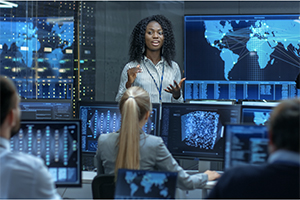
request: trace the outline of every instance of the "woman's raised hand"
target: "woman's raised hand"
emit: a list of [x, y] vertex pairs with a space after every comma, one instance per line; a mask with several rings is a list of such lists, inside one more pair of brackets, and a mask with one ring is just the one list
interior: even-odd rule
[[126, 88], [128, 89], [132, 85], [136, 78], [137, 74], [138, 73], [142, 72], [141, 67], [140, 69], [140, 65], [136, 65], [138, 66], [131, 68], [127, 70], [128, 81], [126, 83]]
[[183, 81], [187, 78], [182, 78], [178, 84], [177, 83], [174, 79], [174, 82], [175, 88], [171, 83], [168, 88], [167, 86], [167, 89], [163, 89], [167, 92], [170, 93], [172, 93], [173, 97], [173, 98], [178, 99], [180, 97], [181, 93], [180, 92]]

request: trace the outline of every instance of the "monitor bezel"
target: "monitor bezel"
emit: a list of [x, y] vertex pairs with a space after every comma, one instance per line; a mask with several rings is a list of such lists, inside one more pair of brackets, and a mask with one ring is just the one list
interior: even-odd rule
[[[202, 18], [214, 17], [220, 20], [220, 17], [230, 17], [234, 18], [239, 17], [253, 17], [251, 18], [258, 17], [265, 17], [269, 19], [277, 19], [275, 18], [281, 19], [285, 16], [285, 19], [299, 19], [300, 15], [299, 13], [277, 13], [257, 14], [253, 13], [247, 14], [198, 14], [194, 13], [196, 14], [184, 14], [183, 19], [183, 26], [184, 32], [183, 30], [184, 44], [184, 60], [183, 65], [184, 71], [184, 75], [187, 76], [187, 56], [186, 47], [187, 43], [186, 40], [187, 36], [186, 35], [186, 28], [187, 30], [186, 23], [186, 18], [191, 17], [200, 17], [201, 19], [202, 20], [206, 20]], [[221, 80], [210, 79], [208, 80], [199, 80], [197, 79], [197, 81], [210, 82], [214, 81], [217, 82]], [[187, 87], [187, 81], [195, 81], [196, 79], [189, 79], [188, 76], [184, 84], [184, 87]], [[294, 83], [294, 81], [296, 80], [292, 80], [288, 81], [285, 82], [288, 82]], [[251, 84], [251, 81], [243, 80], [241, 81], [246, 82], [250, 82]], [[187, 96], [186, 91], [185, 89], [184, 93], [186, 97]], [[260, 81], [266, 83], [269, 81]], [[190, 99], [187, 99], [184, 97], [185, 101]], [[245, 100], [247, 99], [243, 99], [241, 100]], [[256, 100], [260, 100], [262, 99], [258, 99]], [[279, 100], [275, 100], [273, 101], [277, 101]], [[216, 99], [219, 100], [221, 99]]]
[[[248, 123], [242, 123], [238, 124], [226, 123], [224, 127], [225, 144], [224, 153], [224, 159], [223, 166], [222, 166], [224, 170], [226, 170], [232, 167], [232, 166], [227, 167], [227, 162], [228, 162], [226, 158], [227, 158], [226, 153], [227, 151], [227, 153], [231, 153], [231, 147], [230, 150], [227, 150], [227, 145], [226, 145], [229, 135], [227, 134], [228, 126], [246, 126], [250, 127], [248, 126], [255, 127], [265, 127], [267, 130], [267, 135], [265, 136], [269, 137], [269, 131], [267, 126], [265, 125], [259, 125]], [[249, 165], [251, 165], [250, 163]], [[268, 155], [269, 157], [269, 154]]]
[[[143, 170], [131, 169], [120, 168], [117, 172], [118, 172], [117, 181], [116, 179], [115, 186], [116, 187], [115, 194], [115, 199], [119, 199], [121, 195], [119, 197], [119, 193], [122, 193], [122, 189], [123, 190], [121, 186], [122, 186], [121, 180], [124, 180], [120, 178], [122, 176], [120, 175], [124, 175], [126, 172], [137, 173], [142, 173], [144, 176], [146, 173], [163, 174], [170, 174], [173, 180], [174, 181], [170, 182], [172, 184], [174, 191], [172, 191], [172, 193], [171, 198], [175, 198], [176, 189], [178, 177], [178, 172], [166, 171]], [[140, 197], [142, 196], [138, 197], [134, 197], [132, 198], [140, 199], [144, 199], [144, 197]], [[152, 199], [155, 197], [150, 197], [148, 198]]]
[[[119, 110], [119, 103], [115, 101], [77, 101], [76, 107], [77, 113], [76, 119], [77, 118], [81, 120], [80, 115], [81, 117], [81, 108], [82, 106], [86, 106], [97, 107], [97, 106], [104, 107], [110, 106], [115, 107]], [[91, 151], [83, 150], [81, 145], [82, 154], [85, 155], [91, 155], [96, 154], [96, 151]], [[82, 131], [82, 126], [81, 129]]]
[[[81, 109], [79, 109], [83, 106], [92, 106], [90, 107], [96, 106], [94, 107], [100, 106], [101, 108], [101, 106], [105, 107], [110, 106], [118, 108], [119, 111], [119, 102], [113, 101], [79, 101], [78, 100], [76, 110], [77, 108], [77, 118], [80, 119], [81, 113]], [[160, 134], [160, 126], [161, 108], [161, 104], [159, 103], [152, 103], [152, 109], [154, 108], [157, 110], [156, 117], [155, 117], [157, 121], [156, 122], [156, 132], [155, 136], [159, 136]], [[90, 151], [82, 150], [83, 154], [90, 155], [90, 154], [94, 154], [97, 152], [95, 151]]]
[[[60, 118], [42, 119], [23, 119], [21, 114], [21, 119], [24, 120], [69, 120], [73, 119], [73, 115], [72, 110], [73, 112], [72, 105], [72, 99], [21, 99], [20, 103], [20, 107], [22, 103], [26, 104], [27, 103], [32, 103], [33, 106], [35, 102], [36, 103], [42, 103], [57, 104], [55, 103], [69, 104], [70, 110], [70, 112], [68, 113], [70, 117], [68, 118]], [[21, 112], [23, 112], [22, 109]]]
[[[174, 158], [181, 159], [185, 159], [203, 161], [224, 161], [225, 137], [224, 125], [229, 122], [224, 122], [223, 127], [223, 135], [222, 144], [223, 148], [221, 151], [217, 151], [217, 152], [221, 152], [223, 154], [219, 156], [215, 156], [211, 157], [211, 155], [205, 156], [203, 151], [196, 155], [179, 153], [175, 153], [171, 150], [170, 149], [168, 145], [166, 145], [166, 146]], [[161, 114], [163, 117], [163, 111], [166, 106], [171, 108], [174, 107], [180, 106], [181, 108], [186, 107], [194, 108], [197, 107], [201, 108], [205, 108], [214, 107], [214, 109], [218, 109], [227, 107], [228, 111], [231, 107], [232, 108], [236, 109], [238, 115], [237, 118], [237, 125], [240, 121], [241, 113], [241, 106], [237, 104], [231, 105], [211, 104], [202, 104], [182, 103], [162, 103], [162, 114]], [[161, 129], [160, 131], [162, 135], [162, 133], [163, 125], [161, 125]], [[161, 124], [163, 124], [163, 121], [161, 121]], [[169, 134], [168, 132], [168, 138], [169, 136], [170, 132]]]
[[[71, 184], [69, 183], [60, 183], [54, 182], [56, 187], [58, 188], [63, 187], [82, 187], [82, 159], [81, 140], [81, 120], [79, 119], [72, 119], [66, 120], [62, 119], [56, 120], [58, 119], [49, 119], [51, 120], [45, 119], [29, 119], [27, 120], [21, 120], [20, 122], [20, 126], [25, 123], [27, 122], [30, 123], [38, 122], [40, 125], [40, 123], [44, 123], [51, 122], [52, 124], [56, 124], [59, 122], [66, 122], [72, 124], [76, 123], [77, 125], [78, 123], [78, 129], [77, 133], [78, 139], [77, 137], [78, 145], [78, 153], [77, 155], [78, 161], [77, 167], [78, 165], [77, 173], [78, 179], [78, 183]], [[48, 168], [46, 165], [45, 166]]]
[[270, 110], [270, 114], [277, 105], [271, 104], [273, 105], [269, 104], [263, 105], [256, 104], [258, 105], [241, 105], [241, 109], [240, 122], [242, 124], [252, 124], [249, 122], [245, 122], [244, 119], [244, 109], [256, 109], [260, 110], [261, 108], [261, 110], [265, 109], [266, 110]]

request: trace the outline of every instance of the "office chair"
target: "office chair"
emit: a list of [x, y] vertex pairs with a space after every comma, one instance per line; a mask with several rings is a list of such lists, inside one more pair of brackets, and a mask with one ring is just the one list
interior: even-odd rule
[[114, 175], [111, 175], [101, 174], [94, 177], [94, 178], [92, 182], [92, 191], [93, 199], [114, 199], [115, 188]]

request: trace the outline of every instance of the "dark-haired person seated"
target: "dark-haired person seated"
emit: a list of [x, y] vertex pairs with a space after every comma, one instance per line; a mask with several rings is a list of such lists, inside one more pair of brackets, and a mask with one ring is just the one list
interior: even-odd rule
[[272, 112], [268, 126], [269, 132], [269, 147], [270, 155], [267, 164], [258, 166], [245, 166], [235, 167], [230, 169], [224, 173], [216, 185], [209, 194], [207, 198], [214, 199], [232, 199], [236, 198], [243, 199], [250, 199], [255, 198], [262, 199], [266, 198], [271, 199], [300, 199], [300, 174], [300, 149], [299, 145], [300, 141], [299, 137], [300, 115], [300, 99], [292, 99], [281, 102]]
[[208, 180], [213, 180], [221, 176], [216, 172], [207, 170], [206, 172], [193, 175], [189, 175], [179, 166], [166, 147], [161, 137], [145, 134], [142, 128], [148, 120], [152, 107], [149, 94], [144, 89], [134, 86], [126, 90], [119, 103], [119, 107], [121, 114], [121, 127], [119, 131], [113, 133], [101, 134], [98, 140], [98, 148], [95, 158], [98, 174], [117, 174], [118, 169], [122, 168], [129, 169], [156, 170], [178, 172], [177, 186], [181, 189], [186, 190], [190, 190], [198, 188], [203, 188]]
[[20, 100], [13, 82], [10, 79], [0, 76], [0, 110], [1, 108], [0, 141], [0, 198], [7, 199], [13, 198], [14, 199], [59, 199], [61, 198], [56, 191], [54, 183], [50, 174], [42, 159], [33, 156], [28, 154], [17, 152], [10, 152], [10, 138], [18, 132], [20, 127], [20, 117], [21, 113], [19, 104]]

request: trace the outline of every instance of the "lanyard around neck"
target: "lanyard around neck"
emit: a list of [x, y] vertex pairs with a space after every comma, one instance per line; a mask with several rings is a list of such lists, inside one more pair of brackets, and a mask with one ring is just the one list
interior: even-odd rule
[[161, 103], [162, 101], [161, 95], [162, 91], [162, 85], [164, 73], [164, 69], [165, 65], [164, 64], [164, 60], [163, 62], [162, 77], [161, 75], [160, 87], [158, 87], [158, 85], [152, 74], [150, 72], [143, 59], [143, 63], [148, 73], [151, 77], [154, 82], [157, 89], [159, 93], [159, 98]]

